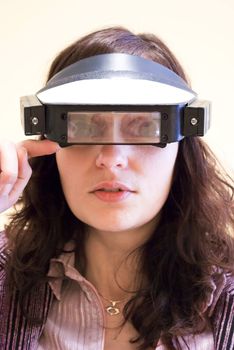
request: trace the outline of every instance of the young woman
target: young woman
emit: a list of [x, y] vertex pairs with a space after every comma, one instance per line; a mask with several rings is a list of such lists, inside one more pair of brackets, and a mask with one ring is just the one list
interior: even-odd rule
[[[0, 331], [0, 349], [60, 349], [64, 350], [83, 349], [108, 350], [127, 349], [186, 349], [229, 350], [234, 349], [234, 248], [232, 235], [233, 229], [233, 188], [231, 180], [224, 173], [206, 144], [198, 137], [187, 137], [178, 142], [173, 142], [162, 148], [149, 145], [78, 145], [62, 148], [57, 143], [47, 140], [34, 141], [29, 140], [16, 144], [3, 142], [0, 146], [0, 208], [1, 212], [17, 203], [17, 211], [1, 236]], [[48, 79], [66, 67], [86, 57], [115, 52], [135, 55], [157, 62], [174, 72], [186, 81], [186, 77], [181, 66], [167, 47], [154, 35], [136, 35], [122, 28], [109, 28], [88, 35], [74, 43], [59, 54], [51, 66]]]

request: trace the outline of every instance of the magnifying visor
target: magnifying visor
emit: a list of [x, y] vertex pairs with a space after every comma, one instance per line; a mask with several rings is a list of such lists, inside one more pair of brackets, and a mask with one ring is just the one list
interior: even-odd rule
[[67, 139], [68, 143], [84, 143], [111, 144], [109, 143], [122, 144], [126, 143], [135, 144], [160, 143], [160, 128], [161, 114], [155, 111], [149, 112], [121, 112], [108, 111], [104, 112], [68, 112], [67, 117], [68, 121], [67, 125], [68, 125]]
[[57, 142], [62, 146], [67, 146], [75, 144], [150, 144], [164, 147], [167, 143], [179, 141], [184, 137], [193, 136], [204, 136], [210, 125], [210, 102], [198, 100], [195, 92], [190, 89], [184, 80], [172, 71], [162, 65], [138, 56], [114, 53], [94, 56], [79, 61], [67, 67], [54, 76], [36, 95], [21, 97], [21, 117], [25, 135], [43, 135], [47, 138]]

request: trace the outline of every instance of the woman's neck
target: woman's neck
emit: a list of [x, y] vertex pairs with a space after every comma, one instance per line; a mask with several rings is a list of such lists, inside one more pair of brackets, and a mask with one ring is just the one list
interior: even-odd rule
[[152, 234], [152, 228], [155, 227], [155, 221], [153, 225], [123, 232], [109, 232], [99, 231], [89, 227], [86, 237], [85, 244], [85, 261], [86, 259], [85, 275], [86, 279], [90, 281], [101, 295], [112, 300], [117, 300], [132, 296], [132, 292], [128, 294], [126, 291], [133, 292], [138, 289], [140, 285], [145, 282], [142, 277], [142, 270], [140, 262], [141, 251], [140, 247], [147, 241]]

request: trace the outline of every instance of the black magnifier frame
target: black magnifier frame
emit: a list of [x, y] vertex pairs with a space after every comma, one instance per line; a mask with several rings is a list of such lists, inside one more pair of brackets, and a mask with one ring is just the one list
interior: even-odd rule
[[137, 144], [148, 145], [153, 143], [115, 143], [99, 143], [88, 142], [70, 143], [68, 141], [68, 114], [71, 112], [108, 112], [121, 112], [127, 112], [125, 113], [134, 112], [155, 112], [160, 113], [161, 117], [160, 124], [160, 142], [154, 143], [152, 144], [161, 147], [165, 147], [167, 143], [179, 141], [184, 137], [182, 132], [183, 128], [183, 119], [184, 105], [164, 106], [159, 105], [151, 106], [130, 106], [124, 105], [122, 106], [118, 105], [114, 106], [106, 105], [103, 106], [99, 105], [86, 106], [82, 105], [44, 105], [32, 107], [32, 103], [30, 103], [30, 107], [26, 108], [24, 103], [23, 123], [26, 136], [33, 135], [44, 135], [47, 139], [58, 142], [61, 147], [65, 147], [76, 144]]
[[[72, 143], [68, 143], [68, 114], [71, 112], [111, 112], [115, 111], [116, 113], [121, 112], [157, 112], [161, 114], [160, 127], [160, 142], [153, 143], [154, 146], [165, 147], [167, 143], [177, 142], [187, 136], [203, 136], [206, 132], [210, 125], [209, 113], [210, 103], [207, 101], [198, 101], [196, 100], [192, 103], [186, 105], [182, 104], [164, 106], [160, 105], [151, 106], [113, 105], [43, 105], [35, 96], [27, 97], [21, 99], [23, 112], [22, 113], [22, 122], [26, 136], [35, 135], [43, 135], [48, 139], [59, 143], [62, 148], [76, 144], [95, 144], [86, 142]], [[94, 143], [97, 144], [119, 144], [115, 142], [113, 143]], [[151, 143], [126, 143], [129, 144], [152, 144]], [[28, 102], [28, 108], [27, 106], [26, 99]]]
[[[65, 147], [70, 145], [73, 143], [68, 143], [68, 114], [71, 112], [114, 112], [127, 112], [125, 113], [134, 112], [157, 112], [161, 114], [160, 131], [160, 142], [154, 143], [152, 144], [161, 147], [165, 147], [167, 143], [179, 141], [184, 137], [181, 133], [181, 126], [183, 106], [178, 105], [174, 106], [135, 106], [137, 107], [129, 106], [99, 106], [101, 105], [93, 106], [77, 106], [73, 105], [69, 106], [66, 105], [62, 106], [54, 106], [46, 105], [46, 113], [47, 117], [45, 126], [46, 130], [45, 134], [48, 139], [59, 142], [60, 146]], [[134, 144], [147, 145], [152, 143], [129, 143], [103, 142], [105, 143], [97, 142], [81, 142], [75, 144], [122, 144]]]

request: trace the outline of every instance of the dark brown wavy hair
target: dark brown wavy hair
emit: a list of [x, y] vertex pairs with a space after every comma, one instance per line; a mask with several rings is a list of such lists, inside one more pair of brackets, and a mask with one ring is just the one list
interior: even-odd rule
[[[234, 224], [233, 201], [233, 182], [221, 167], [209, 148], [201, 139], [197, 138], [184, 138], [180, 143], [171, 190], [161, 212], [160, 221], [150, 239], [141, 248], [141, 259], [143, 272], [149, 282], [147, 286], [139, 290], [126, 305], [124, 311], [125, 319], [130, 321], [138, 332], [139, 338], [131, 340], [138, 343], [141, 350], [155, 346], [160, 338], [168, 349], [180, 349], [177, 337], [202, 332], [207, 326], [207, 314], [202, 312], [202, 307], [209, 296], [211, 272], [216, 267], [233, 272], [234, 260], [234, 247], [232, 235]], [[9, 268], [9, 275], [21, 297], [22, 305], [25, 297], [41, 283], [45, 283], [50, 259], [59, 255], [62, 251], [65, 243], [75, 236], [77, 245], [76, 252], [82, 255], [82, 249], [84, 238], [84, 224], [73, 215], [66, 202], [61, 186], [55, 156], [52, 155], [31, 159], [32, 176], [19, 202], [20, 208], [13, 216], [6, 230], [9, 241], [9, 246], [12, 251]], [[105, 29], [90, 34], [69, 46], [56, 57], [50, 68], [48, 79], [67, 66], [81, 59], [98, 54], [118, 52], [142, 56], [164, 65], [186, 80], [186, 76], [180, 64], [164, 43], [158, 38], [151, 34], [136, 35], [126, 29], [118, 27]]]

